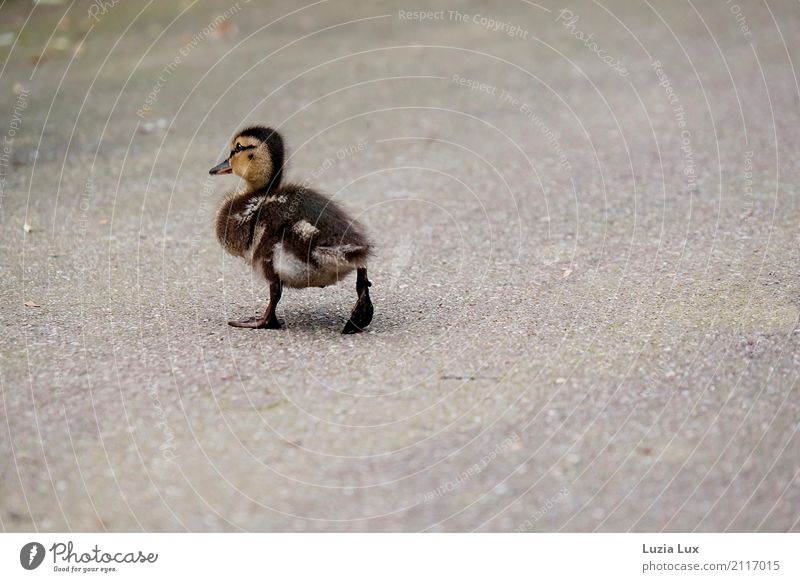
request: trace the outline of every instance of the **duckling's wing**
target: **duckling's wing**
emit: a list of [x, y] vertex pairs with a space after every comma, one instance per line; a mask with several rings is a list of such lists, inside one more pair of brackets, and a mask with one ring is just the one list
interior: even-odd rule
[[336, 245], [318, 246], [314, 248], [313, 253], [314, 258], [320, 263], [341, 266], [363, 266], [366, 262], [369, 252], [369, 246], [365, 245], [345, 244]]

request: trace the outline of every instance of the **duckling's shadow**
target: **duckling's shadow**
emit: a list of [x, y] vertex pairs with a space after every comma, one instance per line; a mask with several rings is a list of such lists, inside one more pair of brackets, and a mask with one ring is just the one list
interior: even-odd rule
[[[340, 313], [332, 313], [330, 309], [326, 308], [297, 310], [291, 308], [282, 310], [278, 318], [284, 332], [330, 332], [340, 335], [348, 319], [349, 312]], [[370, 325], [365, 329], [365, 333], [384, 333], [404, 329], [404, 324], [390, 313], [376, 313]], [[355, 335], [366, 335], [363, 333]]]

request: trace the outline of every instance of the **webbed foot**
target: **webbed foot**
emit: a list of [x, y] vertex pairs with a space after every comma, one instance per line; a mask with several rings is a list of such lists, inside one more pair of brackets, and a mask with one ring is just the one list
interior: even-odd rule
[[277, 318], [252, 317], [242, 320], [232, 320], [227, 323], [231, 326], [239, 328], [256, 329], [280, 329], [281, 325]]
[[358, 299], [344, 328], [341, 334], [352, 334], [361, 332], [368, 326], [373, 317], [374, 310], [369, 295], [369, 288], [371, 284], [367, 277], [367, 269], [364, 267], [357, 269], [357, 282], [356, 287]]

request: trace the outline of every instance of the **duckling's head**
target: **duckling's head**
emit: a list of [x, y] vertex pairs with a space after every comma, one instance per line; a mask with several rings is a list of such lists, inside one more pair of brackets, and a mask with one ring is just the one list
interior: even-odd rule
[[284, 158], [284, 149], [283, 140], [280, 134], [272, 128], [260, 126], [252, 126], [241, 131], [232, 139], [230, 154], [228, 158], [210, 170], [209, 174], [214, 175], [234, 173], [249, 183], [251, 187], [256, 188], [268, 187], [273, 188], [278, 186], [282, 177]]

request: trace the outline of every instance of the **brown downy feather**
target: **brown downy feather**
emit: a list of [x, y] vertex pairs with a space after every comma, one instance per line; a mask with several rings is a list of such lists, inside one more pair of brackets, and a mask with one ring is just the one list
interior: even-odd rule
[[227, 195], [217, 213], [216, 226], [218, 240], [229, 253], [245, 258], [259, 273], [269, 280], [279, 277], [284, 284], [291, 287], [324, 286], [337, 282], [355, 268], [365, 266], [372, 246], [361, 225], [336, 203], [322, 194], [305, 186], [293, 184], [281, 185], [284, 167], [284, 148], [281, 136], [271, 128], [251, 127], [239, 133], [232, 142], [230, 164], [233, 171], [245, 181], [245, 189]]

